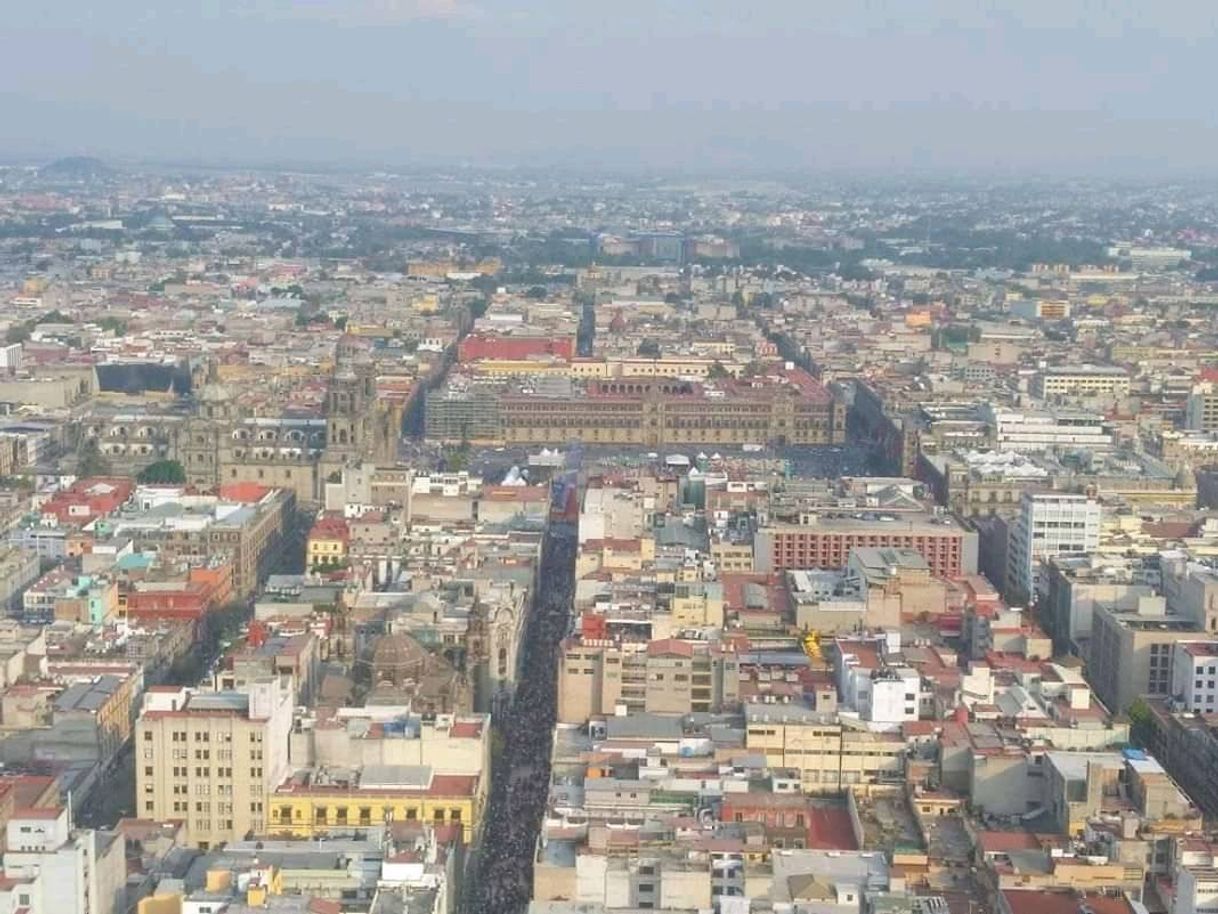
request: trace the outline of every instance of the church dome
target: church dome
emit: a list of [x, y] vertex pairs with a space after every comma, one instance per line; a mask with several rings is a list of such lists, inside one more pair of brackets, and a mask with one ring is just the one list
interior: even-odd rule
[[422, 647], [416, 639], [405, 633], [390, 633], [381, 637], [373, 648], [372, 663], [377, 678], [397, 682], [407, 679], [419, 680], [429, 663], [430, 656], [426, 649]]

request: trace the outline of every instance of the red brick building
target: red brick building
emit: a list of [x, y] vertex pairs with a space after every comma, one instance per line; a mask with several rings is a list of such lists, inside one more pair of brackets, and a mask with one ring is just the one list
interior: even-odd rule
[[128, 499], [134, 489], [133, 479], [121, 477], [91, 477], [78, 480], [66, 489], [53, 494], [41, 507], [40, 512], [44, 518], [53, 517], [60, 526], [83, 526], [114, 511]]
[[127, 616], [132, 621], [146, 624], [161, 621], [181, 621], [194, 622], [200, 619], [210, 607], [212, 588], [203, 583], [180, 580], [164, 582], [142, 582], [127, 597]]
[[458, 359], [462, 364], [485, 359], [514, 360], [548, 356], [567, 361], [575, 358], [576, 346], [574, 337], [516, 336], [483, 335], [474, 333], [464, 338], [458, 346]]
[[921, 554], [935, 576], [949, 578], [975, 574], [977, 570], [977, 535], [948, 517], [863, 515], [824, 516], [811, 517], [808, 523], [772, 525], [758, 530], [754, 541], [755, 563], [758, 570], [768, 572], [795, 569], [839, 569], [847, 565], [851, 549], [868, 547], [912, 549]]
[[798, 793], [750, 793], [724, 793], [721, 817], [727, 823], [755, 822], [764, 826], [768, 843], [775, 848], [855, 851], [858, 847], [850, 816], [844, 803], [805, 796]]

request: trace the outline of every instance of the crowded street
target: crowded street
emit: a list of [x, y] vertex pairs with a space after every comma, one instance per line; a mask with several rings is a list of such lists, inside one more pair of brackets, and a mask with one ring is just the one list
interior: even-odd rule
[[557, 647], [568, 631], [576, 546], [575, 530], [554, 524], [548, 534], [542, 561], [539, 595], [526, 631], [523, 673], [511, 711], [497, 726], [500, 747], [494, 759], [492, 791], [470, 891], [467, 896], [467, 914], [515, 914], [526, 909], [530, 898], [534, 851], [548, 793], [552, 731], [555, 721]]

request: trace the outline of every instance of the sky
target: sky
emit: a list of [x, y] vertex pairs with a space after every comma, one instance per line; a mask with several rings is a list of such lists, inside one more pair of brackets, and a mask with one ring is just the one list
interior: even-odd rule
[[442, 164], [716, 170], [1044, 171], [1181, 173], [1218, 171], [1218, 4], [1206, 0], [754, 0], [119, 0], [8, 4], [0, 28], [0, 158], [85, 154], [133, 159], [227, 163], [322, 163], [385, 167]]

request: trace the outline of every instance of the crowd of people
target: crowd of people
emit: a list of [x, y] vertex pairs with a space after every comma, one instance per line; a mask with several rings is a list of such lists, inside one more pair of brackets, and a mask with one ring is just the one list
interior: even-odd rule
[[494, 759], [491, 795], [476, 869], [473, 873], [468, 914], [516, 914], [526, 908], [531, 896], [532, 867], [537, 837], [546, 807], [550, 770], [551, 741], [556, 712], [557, 650], [569, 630], [575, 554], [575, 537], [551, 532], [543, 560], [540, 593], [525, 631], [525, 656], [516, 695], [506, 718], [497, 724], [501, 749]]

